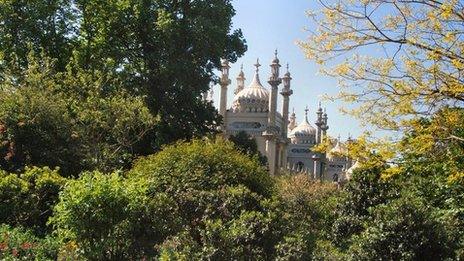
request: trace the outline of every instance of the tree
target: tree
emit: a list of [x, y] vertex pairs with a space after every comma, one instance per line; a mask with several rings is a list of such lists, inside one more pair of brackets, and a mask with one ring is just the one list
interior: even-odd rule
[[0, 2], [0, 81], [5, 79], [3, 73], [15, 68], [15, 73], [24, 70], [28, 67], [28, 52], [33, 51], [39, 53], [43, 50], [46, 56], [56, 59], [56, 67], [60, 70], [65, 70], [65, 67], [71, 56], [75, 41], [74, 34], [75, 36], [75, 18], [73, 12], [72, 1], [66, 0], [55, 0], [47, 1], [33, 0], [29, 1], [15, 0], [9, 0]]
[[69, 61], [74, 59], [78, 68], [90, 71], [109, 72], [113, 78], [119, 81], [130, 94], [143, 97], [153, 116], [158, 116], [161, 120], [152, 133], [151, 153], [162, 145], [181, 139], [188, 139], [215, 132], [215, 128], [220, 122], [220, 117], [210, 102], [205, 102], [201, 97], [209, 88], [211, 82], [217, 80], [212, 71], [220, 66], [220, 58], [226, 58], [233, 62], [246, 51], [246, 45], [240, 30], [231, 31], [231, 20], [235, 12], [229, 0], [187, 1], [148, 0], [144, 1], [131, 0], [122, 2], [118, 0], [105, 1], [93, 0], [57, 0], [48, 2], [38, 1], [2, 1], [0, 17], [1, 31], [0, 79], [4, 78], [5, 71], [19, 75], [28, 65], [27, 55], [31, 49], [37, 52], [43, 51], [45, 55], [55, 60], [55, 72], [64, 72]]
[[424, 116], [428, 116], [447, 106], [460, 107], [464, 99], [462, 92], [463, 87], [462, 74], [464, 58], [461, 54], [464, 46], [461, 36], [464, 19], [462, 12], [464, 7], [462, 2], [453, 0], [437, 1], [422, 0], [418, 1], [330, 1], [320, 0], [324, 10], [319, 14], [311, 14], [318, 26], [306, 41], [300, 44], [308, 57], [323, 64], [338, 63], [331, 69], [324, 69], [327, 74], [338, 77], [341, 81], [341, 91], [337, 97], [347, 102], [359, 104], [349, 111], [366, 123], [385, 129], [395, 130], [409, 128], [411, 124], [409, 120]]
[[142, 97], [128, 94], [111, 74], [106, 72], [84, 70], [70, 63], [66, 72], [60, 73], [55, 71], [52, 61], [45, 57], [31, 53], [29, 57], [27, 70], [21, 73], [22, 80], [16, 83], [14, 75], [8, 75], [8, 80], [0, 82], [0, 138], [2, 149], [0, 167], [12, 171], [20, 170], [29, 165], [59, 167], [64, 176], [76, 175], [83, 170], [110, 170], [128, 167], [133, 158], [150, 150], [150, 138], [157, 120], [150, 112]]

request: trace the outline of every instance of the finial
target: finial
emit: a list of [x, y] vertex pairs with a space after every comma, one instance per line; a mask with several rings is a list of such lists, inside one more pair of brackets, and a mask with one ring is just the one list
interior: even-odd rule
[[257, 74], [259, 71], [259, 67], [262, 65], [259, 63], [259, 59], [258, 57], [255, 65], [253, 65], [257, 68], [256, 69]]
[[308, 114], [309, 110], [307, 105], [305, 109], [305, 120], [308, 121]]
[[243, 71], [243, 62], [240, 67], [240, 70]]
[[277, 48], [276, 50], [275, 48], [275, 53], [274, 53], [276, 58], [277, 58], [278, 52]]
[[289, 71], [289, 63], [286, 64], [287, 74]]
[[319, 101], [319, 108], [321, 108], [321, 101]]
[[293, 106], [292, 111], [292, 113], [295, 114], [295, 108]]

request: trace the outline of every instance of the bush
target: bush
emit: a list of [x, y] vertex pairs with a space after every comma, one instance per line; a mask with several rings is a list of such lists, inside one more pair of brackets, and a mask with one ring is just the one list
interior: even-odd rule
[[75, 242], [77, 250], [86, 258], [96, 260], [120, 260], [134, 258], [140, 258], [153, 252], [153, 246], [164, 238], [163, 233], [167, 229], [162, 221], [167, 220], [168, 225], [175, 222], [175, 216], [170, 215], [169, 207], [175, 206], [171, 200], [161, 194], [149, 199], [144, 196], [144, 191], [127, 180], [117, 173], [107, 175], [96, 172], [83, 174], [78, 180], [69, 182], [60, 197], [60, 201], [55, 208], [55, 215], [50, 219], [61, 241], [65, 244]]
[[316, 240], [319, 238], [326, 238], [335, 217], [335, 211], [339, 194], [336, 186], [332, 183], [325, 183], [311, 180], [308, 176], [304, 175], [290, 176], [284, 176], [279, 178], [277, 184], [277, 194], [279, 201], [279, 205], [276, 209], [280, 212], [280, 220], [282, 237], [280, 241], [276, 246], [277, 255], [276, 258], [280, 260], [305, 260], [310, 259], [314, 251]]
[[9, 174], [5, 172], [0, 172], [0, 223], [6, 223], [15, 226], [23, 226], [31, 229], [41, 234], [49, 231], [46, 226], [48, 219], [52, 214], [52, 210], [54, 206], [58, 201], [58, 195], [66, 182], [66, 179], [60, 176], [58, 170], [52, 170], [46, 167], [42, 168], [33, 167], [35, 168], [27, 168], [22, 174]]
[[[260, 217], [268, 217], [270, 212], [263, 203], [271, 197], [273, 189], [273, 181], [266, 171], [258, 162], [235, 150], [233, 144], [225, 141], [198, 141], [180, 142], [172, 146], [165, 147], [163, 151], [155, 155], [139, 160], [126, 176], [116, 173], [105, 175], [97, 172], [84, 174], [81, 178], [69, 182], [60, 197], [60, 201], [55, 208], [55, 214], [51, 220], [60, 239], [66, 246], [75, 242], [75, 252], [81, 252], [84, 258], [95, 259], [134, 259], [153, 258], [159, 254], [179, 257], [199, 255], [208, 256], [213, 253], [231, 253], [230, 257], [249, 248], [264, 249], [260, 253], [272, 252], [273, 243], [264, 243], [273, 240], [273, 217], [266, 221]], [[181, 241], [182, 249], [169, 246]], [[197, 246], [202, 246], [200, 253]]]
[[59, 246], [58, 242], [54, 238], [48, 237], [44, 238], [44, 239], [36, 237], [31, 231], [21, 228], [13, 228], [7, 225], [3, 224], [0, 227], [0, 260], [56, 260], [58, 252]]
[[372, 221], [367, 223], [366, 228], [360, 235], [355, 237], [349, 251], [352, 260], [442, 260], [452, 257], [450, 249], [451, 243], [446, 236], [445, 228], [441, 223], [434, 219], [430, 210], [417, 200], [405, 197], [384, 205], [380, 205], [374, 209], [372, 214], [373, 218]]

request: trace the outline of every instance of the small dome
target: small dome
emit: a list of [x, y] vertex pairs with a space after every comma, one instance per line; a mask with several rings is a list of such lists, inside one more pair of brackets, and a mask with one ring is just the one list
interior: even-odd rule
[[292, 141], [292, 143], [297, 144], [302, 144], [306, 143], [311, 144], [315, 143], [316, 129], [308, 122], [307, 115], [307, 109], [306, 111], [306, 115], [304, 121], [303, 121], [290, 132], [289, 137]]
[[349, 168], [346, 172], [346, 179], [349, 180], [351, 179], [353, 172], [357, 169], [361, 167], [361, 165], [359, 161], [356, 161], [354, 165]]
[[268, 111], [269, 103], [269, 91], [263, 87], [259, 80], [259, 76], [258, 72], [256, 72], [253, 79], [252, 83], [246, 88], [237, 93], [232, 103], [232, 112], [264, 112]]
[[341, 161], [345, 160], [344, 154], [346, 153], [346, 149], [340, 141], [340, 139], [337, 139], [337, 143], [335, 147], [330, 150], [328, 154], [328, 159], [334, 161]]

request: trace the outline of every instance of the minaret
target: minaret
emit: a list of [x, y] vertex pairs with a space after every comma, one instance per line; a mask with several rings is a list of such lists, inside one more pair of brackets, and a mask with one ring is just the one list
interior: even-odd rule
[[239, 93], [240, 91], [244, 89], [245, 83], [246, 78], [245, 77], [243, 70], [243, 63], [240, 68], [240, 72], [237, 78], [236, 77], [237, 82], [237, 86], [234, 92], [235, 95]]
[[275, 57], [270, 66], [271, 68], [271, 75], [268, 82], [271, 86], [271, 92], [269, 104], [269, 113], [268, 122], [270, 126], [274, 127], [276, 123], [277, 103], [277, 97], [278, 87], [282, 81], [282, 80], [279, 76], [279, 70], [281, 66], [279, 63], [279, 60], [277, 56], [277, 49], [275, 52]]
[[309, 110], [308, 106], [306, 106], [304, 112], [305, 110], [305, 121], [309, 123], [308, 118], [308, 114]]
[[220, 84], [221, 88], [220, 99], [220, 108], [219, 112], [220, 114], [223, 118], [223, 124], [222, 128], [224, 132], [225, 131], [226, 121], [227, 121], [226, 117], [227, 99], [227, 91], [228, 85], [230, 85], [231, 81], [229, 78], [229, 68], [230, 70], [229, 62], [225, 59], [223, 59], [221, 63], [221, 75]]
[[291, 89], [291, 79], [292, 81], [291, 75], [289, 71], [289, 66], [287, 62], [287, 71], [282, 79], [284, 87], [280, 93], [283, 97], [282, 106], [282, 115], [283, 119], [282, 132], [282, 138], [284, 142], [282, 143], [281, 148], [281, 165], [286, 165], [287, 159], [287, 146], [289, 142], [288, 136], [287, 131], [288, 133], [289, 108], [289, 99], [293, 92]]
[[284, 87], [280, 93], [283, 96], [282, 109], [283, 124], [282, 129], [282, 136], [287, 139], [287, 134], [289, 115], [289, 97], [293, 94], [293, 90], [291, 90], [291, 79], [292, 81], [291, 75], [289, 71], [289, 66], [287, 63], [287, 71], [283, 78], [282, 77], [283, 85]]
[[316, 139], [316, 143], [319, 144], [322, 142], [322, 130], [321, 128], [323, 124], [323, 118], [322, 120], [323, 115], [322, 106], [321, 108], [321, 104], [319, 101], [319, 107], [316, 114], [317, 114], [317, 120], [315, 123], [315, 124], [317, 127], [317, 131], [316, 135], [317, 135]]
[[277, 50], [275, 51], [275, 57], [270, 66], [271, 68], [271, 75], [268, 82], [271, 86], [271, 90], [269, 104], [268, 125], [266, 131], [262, 134], [266, 139], [266, 153], [268, 160], [269, 170], [271, 175], [275, 175], [278, 168], [279, 168], [278, 163], [282, 157], [277, 154], [278, 130], [276, 123], [277, 105], [277, 101], [278, 87], [283, 80], [279, 77], [279, 71], [280, 67], [279, 60], [277, 57]]
[[289, 129], [290, 131], [294, 129], [297, 125], [296, 120], [296, 116], [294, 108], [293, 109], [292, 113], [289, 119], [288, 131]]
[[328, 122], [328, 118], [327, 113], [325, 107], [324, 109], [324, 113], [322, 117], [322, 123], [323, 123], [321, 127], [322, 133], [322, 138], [328, 137], [327, 136], [327, 130], [329, 129]]

